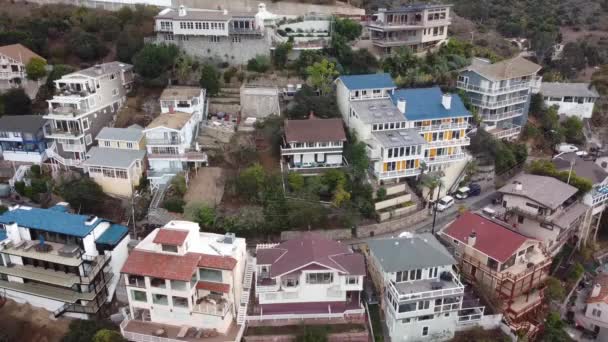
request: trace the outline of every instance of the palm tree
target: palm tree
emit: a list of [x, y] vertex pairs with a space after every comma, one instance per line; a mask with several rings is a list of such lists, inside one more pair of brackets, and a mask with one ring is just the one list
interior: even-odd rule
[[434, 172], [423, 175], [422, 180], [422, 185], [429, 189], [428, 196], [428, 202], [433, 201], [434, 197], [435, 190], [440, 187], [444, 185], [441, 179], [444, 175], [442, 171]]

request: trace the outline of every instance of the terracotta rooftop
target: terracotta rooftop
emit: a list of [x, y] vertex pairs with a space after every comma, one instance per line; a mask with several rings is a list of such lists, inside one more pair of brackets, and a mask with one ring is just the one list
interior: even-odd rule
[[198, 266], [201, 267], [217, 269], [228, 270], [233, 270], [237, 263], [237, 260], [231, 257], [226, 256], [222, 256], [203, 254], [199, 254], [201, 258], [198, 263]]
[[305, 234], [300, 238], [286, 241], [273, 248], [261, 249], [257, 249], [257, 265], [271, 265], [270, 270], [270, 276], [275, 277], [315, 264], [328, 268], [334, 269], [346, 274], [355, 275], [366, 275], [363, 255], [355, 253], [344, 245], [336, 241], [325, 238], [319, 234], [310, 232]]
[[172, 229], [163, 228], [159, 229], [153, 241], [154, 243], [161, 244], [180, 246], [184, 243], [189, 232], [188, 230]]
[[604, 273], [600, 273], [593, 281], [593, 285], [599, 284], [601, 287], [599, 295], [591, 297], [591, 293], [587, 299], [587, 303], [593, 303], [604, 302], [608, 304], [608, 274]]
[[346, 137], [343, 125], [342, 119], [317, 119], [311, 116], [311, 118], [304, 120], [285, 120], [285, 136], [287, 142], [322, 142], [345, 141]]
[[0, 46], [0, 53], [9, 57], [16, 60], [20, 61], [24, 64], [28, 64], [32, 58], [37, 58], [47, 61], [42, 57], [40, 56], [21, 44], [11, 44], [13, 45]]
[[199, 254], [189, 253], [182, 255], [171, 255], [145, 251], [134, 249], [129, 255], [121, 271], [123, 273], [144, 276], [154, 277], [164, 279], [186, 281], [190, 281], [193, 273], [196, 271], [200, 256]]
[[212, 282], [204, 281], [199, 281], [196, 286], [197, 289], [207, 290], [209, 291], [225, 293], [229, 293], [230, 291], [230, 285], [228, 284]]
[[511, 230], [477, 214], [466, 212], [448, 226], [443, 232], [443, 234], [457, 240], [461, 243], [466, 244], [471, 233], [476, 232], [476, 238], [474, 248], [488, 256], [500, 262], [504, 262], [520, 248], [529, 238]]

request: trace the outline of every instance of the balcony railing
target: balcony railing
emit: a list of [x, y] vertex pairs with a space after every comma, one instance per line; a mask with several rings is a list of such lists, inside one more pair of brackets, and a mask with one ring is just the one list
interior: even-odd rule
[[387, 171], [383, 171], [379, 172], [375, 171], [374, 172], [375, 177], [379, 179], [385, 179], [403, 177], [407, 177], [419, 175], [422, 171], [418, 168], [412, 168], [410, 169], [399, 170]]
[[230, 308], [230, 304], [226, 301], [222, 303], [216, 303], [202, 302], [193, 306], [193, 312], [198, 313], [217, 316], [225, 316], [228, 312]]
[[513, 127], [502, 129], [490, 129], [489, 132], [490, 133], [495, 137], [499, 139], [509, 138], [520, 134], [521, 130], [521, 126], [513, 125], [511, 126]]
[[451, 161], [456, 161], [466, 159], [467, 156], [466, 153], [457, 153], [459, 154], [446, 155], [431, 157], [426, 157], [424, 160], [427, 165], [446, 162]]
[[182, 141], [181, 137], [177, 136], [176, 137], [162, 138], [146, 138], [146, 144], [149, 145], [179, 145], [183, 142]]
[[85, 144], [77, 143], [72, 144], [62, 143], [62, 149], [67, 152], [86, 152], [86, 146]]
[[470, 126], [468, 122], [463, 122], [461, 123], [450, 123], [431, 125], [424, 125], [415, 127], [415, 129], [421, 132], [431, 131], [438, 130], [461, 129], [466, 129]]
[[71, 116], [73, 117], [84, 114], [88, 111], [87, 110], [81, 109], [76, 108], [68, 106], [59, 106], [61, 107], [56, 107], [50, 110], [48, 114], [51, 115]]
[[390, 290], [393, 294], [399, 301], [405, 300], [420, 299], [428, 298], [441, 297], [464, 293], [464, 285], [458, 280], [458, 276], [453, 273], [451, 273], [454, 286], [449, 288], [443, 289], [424, 291], [403, 293], [399, 291], [394, 282], [390, 281], [388, 282], [388, 286]]
[[335, 146], [313, 147], [285, 147], [281, 146], [281, 154], [284, 155], [302, 154], [309, 153], [342, 153], [343, 146]]
[[608, 186], [600, 186], [602, 187], [595, 188], [592, 192], [592, 200], [593, 200], [592, 204], [595, 205], [604, 202], [608, 200]]
[[456, 146], [466, 146], [470, 145], [470, 139], [469, 137], [466, 137], [458, 139], [442, 140], [428, 142], [428, 147], [435, 148], [435, 147]]
[[44, 132], [46, 137], [77, 137], [83, 134], [83, 133], [80, 129], [76, 128], [65, 129], [61, 128], [45, 128]]
[[524, 95], [522, 96], [518, 96], [503, 100], [498, 101], [471, 99], [472, 104], [480, 107], [492, 109], [520, 103], [525, 103], [528, 99], [528, 95]]
[[371, 20], [365, 22], [365, 26], [373, 28], [387, 29], [392, 30], [400, 29], [417, 28], [430, 27], [450, 25], [451, 23], [451, 18], [447, 17], [445, 19], [441, 19], [429, 21], [419, 20], [414, 20], [406, 22], [386, 22], [378, 20], [375, 21]]
[[262, 35], [263, 33], [263, 31], [259, 29], [243, 28], [239, 28], [229, 27], [229, 33], [234, 34], [241, 34], [258, 35]]
[[258, 293], [275, 292], [279, 290], [280, 288], [280, 283], [273, 279], [261, 279], [261, 281], [258, 281], [256, 285], [256, 292]]
[[457, 82], [457, 87], [464, 90], [470, 91], [487, 94], [495, 94], [506, 93], [525, 89], [530, 88], [531, 85], [529, 81], [517, 83], [504, 87], [494, 88], [482, 87], [468, 83], [462, 82]]
[[524, 112], [523, 108], [512, 110], [498, 114], [483, 114], [481, 115], [482, 121], [500, 121], [520, 116], [524, 114]]

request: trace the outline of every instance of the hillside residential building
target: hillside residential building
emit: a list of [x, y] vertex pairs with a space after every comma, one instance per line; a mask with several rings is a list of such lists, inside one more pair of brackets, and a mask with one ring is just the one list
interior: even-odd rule
[[501, 209], [496, 210], [500, 219], [508, 223], [516, 231], [539, 240], [550, 254], [556, 255], [566, 242], [573, 243], [586, 238], [589, 232], [586, 228], [588, 221], [587, 217], [590, 207], [580, 202], [576, 198], [577, 188], [567, 184], [553, 177], [525, 174], [521, 174], [498, 190], [502, 197]]
[[470, 145], [470, 140], [466, 135], [472, 115], [467, 111], [458, 95], [443, 93], [439, 87], [412, 89], [397, 89], [389, 74], [362, 75], [342, 76], [336, 80], [338, 105], [347, 126], [356, 132], [358, 139], [366, 143], [371, 164], [370, 170], [380, 182], [419, 175], [422, 171], [421, 166], [424, 161], [430, 171], [446, 170], [452, 164], [467, 161], [469, 157], [465, 152], [464, 147]]
[[346, 135], [344, 131], [342, 119], [318, 119], [311, 113], [310, 118], [303, 120], [286, 120], [284, 127], [285, 133], [281, 150], [281, 156], [288, 171], [294, 171], [310, 172], [314, 173], [319, 172], [329, 168], [340, 168], [346, 163], [342, 155], [344, 143], [346, 142]]
[[51, 311], [56, 318], [63, 314], [84, 319], [94, 316], [105, 303], [111, 302], [120, 276], [120, 270], [127, 257], [129, 238], [127, 228], [95, 216], [76, 215], [68, 212], [67, 203], [61, 203], [48, 209], [14, 206], [0, 216], [0, 223], [6, 231], [6, 239], [0, 242], [0, 288], [7, 297], [22, 303], [27, 303]]
[[110, 126], [115, 119], [116, 113], [126, 101], [126, 94], [133, 81], [132, 65], [115, 62], [111, 62], [98, 65], [66, 75], [55, 81], [56, 94], [51, 100], [47, 100], [49, 112], [43, 118], [50, 120], [50, 124], [45, 133], [46, 138], [54, 140], [47, 150], [48, 157], [63, 165], [80, 167], [85, 158], [86, 153], [93, 144], [93, 140], [104, 126]]
[[87, 154], [87, 159], [83, 163], [84, 169], [94, 181], [102, 187], [103, 191], [109, 194], [118, 196], [127, 197], [131, 196], [134, 190], [139, 184], [145, 168], [145, 157], [146, 153], [144, 141], [143, 128], [136, 126], [132, 126], [128, 128], [116, 128], [104, 127], [100, 132], [97, 137], [98, 146], [92, 147]]
[[531, 93], [536, 91], [540, 88], [541, 78], [536, 74], [542, 67], [522, 57], [516, 57], [511, 59], [493, 63], [486, 59], [474, 58], [471, 65], [463, 69], [458, 77], [457, 88], [464, 90], [470, 99], [471, 103], [477, 110], [481, 118], [483, 127], [497, 138], [504, 139], [518, 138], [522, 127], [527, 121]]
[[36, 115], [5, 115], [0, 118], [0, 143], [2, 154], [4, 160], [20, 162], [27, 162], [39, 164], [47, 159], [46, 152], [47, 147], [43, 129], [46, 123], [42, 116]]
[[212, 9], [199, 9], [187, 8], [183, 4], [177, 8], [165, 8], [155, 18], [156, 43], [176, 44], [188, 54], [201, 58], [211, 58], [234, 64], [246, 64], [248, 60], [260, 55], [270, 55], [271, 40], [270, 35], [266, 33], [263, 18], [254, 12], [240, 12]]
[[363, 255], [355, 253], [348, 247], [339, 242], [328, 239], [316, 233], [307, 233], [301, 237], [280, 244], [262, 245], [256, 246], [255, 291], [255, 299], [250, 308], [247, 320], [276, 320], [292, 318], [331, 318], [342, 319], [348, 317], [361, 317], [365, 312], [360, 300], [364, 277], [366, 273]]
[[376, 239], [368, 241], [370, 271], [377, 287], [382, 289], [382, 304], [389, 333], [392, 341], [419, 341], [423, 340], [444, 341], [453, 338], [459, 324], [471, 324], [482, 319], [484, 307], [472, 306], [463, 300], [465, 296], [465, 288], [454, 271], [454, 267], [457, 263], [444, 246], [430, 233], [409, 237]]
[[577, 298], [574, 308], [574, 317], [578, 325], [597, 334], [596, 341], [604, 341], [608, 339], [608, 273], [600, 272], [593, 280], [591, 288], [584, 289]]
[[444, 4], [415, 4], [391, 9], [380, 8], [365, 25], [370, 33], [370, 37], [374, 46], [378, 48], [384, 53], [388, 54], [400, 47], [409, 47], [414, 53], [423, 52], [439, 46], [447, 40], [448, 28], [451, 23], [450, 12], [452, 5]]
[[540, 92], [543, 96], [544, 102], [547, 107], [558, 106], [558, 114], [562, 114], [568, 116], [575, 116], [581, 119], [590, 119], [593, 113], [594, 105], [599, 97], [598, 92], [589, 83], [570, 83], [542, 82]]
[[33, 58], [37, 58], [46, 61], [45, 59], [21, 44], [13, 44], [11, 45], [0, 46], [0, 92], [6, 91], [12, 88], [23, 88], [30, 98], [34, 99], [35, 98], [40, 85], [38, 81], [28, 80], [27, 77], [26, 66]]
[[552, 259], [538, 240], [531, 238], [509, 229], [498, 222], [475, 213], [465, 212], [440, 232], [441, 238], [455, 250], [454, 254], [458, 261], [461, 274], [469, 281], [478, 287], [489, 287], [495, 291], [505, 317], [510, 326], [516, 331], [523, 330], [533, 335], [537, 331], [539, 322], [536, 315], [542, 304], [544, 283], [549, 274]]
[[171, 221], [163, 227], [156, 229], [143, 239], [130, 254], [122, 270], [122, 280], [126, 285], [128, 296], [130, 313], [128, 319], [121, 324], [122, 335], [129, 340], [152, 339], [158, 329], [163, 329], [172, 338], [177, 338], [174, 334], [184, 327], [202, 331], [215, 331], [225, 335], [235, 334], [236, 328], [235, 319], [239, 309], [246, 258], [246, 244], [244, 239], [236, 237], [232, 234], [221, 235], [201, 232], [198, 223], [185, 221]]
[[208, 108], [205, 97], [205, 92], [202, 88], [190, 87], [180, 87], [170, 86], [163, 91], [160, 100], [162, 113], [147, 126], [144, 131], [149, 164], [148, 178], [155, 187], [165, 184], [178, 173], [186, 171], [192, 166], [197, 167], [201, 165], [206, 165], [208, 161], [206, 153], [200, 151], [197, 139], [201, 121], [206, 117]]

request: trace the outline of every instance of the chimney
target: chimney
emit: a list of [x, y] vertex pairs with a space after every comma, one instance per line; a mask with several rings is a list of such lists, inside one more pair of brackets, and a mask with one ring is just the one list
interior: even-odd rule
[[266, 12], [266, 7], [265, 3], [259, 3], [258, 8], [258, 12]]
[[442, 95], [442, 104], [445, 109], [449, 110], [451, 107], [452, 95], [447, 93]]
[[406, 108], [406, 100], [403, 98], [398, 98], [397, 103], [397, 107], [399, 111], [403, 114], [405, 114]]
[[101, 75], [103, 71], [101, 65], [96, 65], [94, 66], [95, 72], [99, 75]]
[[186, 15], [187, 13], [186, 7], [183, 5], [181, 5], [179, 6], [178, 15], [181, 17]]
[[602, 287], [601, 284], [597, 283], [598, 284], [595, 284], [593, 288], [591, 293], [591, 297], [596, 297], [600, 295], [601, 287]]
[[226, 9], [224, 9], [223, 12], [224, 15], [228, 15], [228, 10]]
[[99, 219], [96, 216], [92, 215], [90, 215], [85, 222], [85, 225], [89, 226], [96, 222]]
[[468, 236], [467, 241], [467, 245], [471, 246], [472, 248], [475, 245], [476, 241], [476, 232], [474, 231]]
[[515, 186], [515, 190], [517, 191], [521, 191], [523, 190], [523, 186], [521, 182], [516, 181], [515, 183], [514, 181]]

